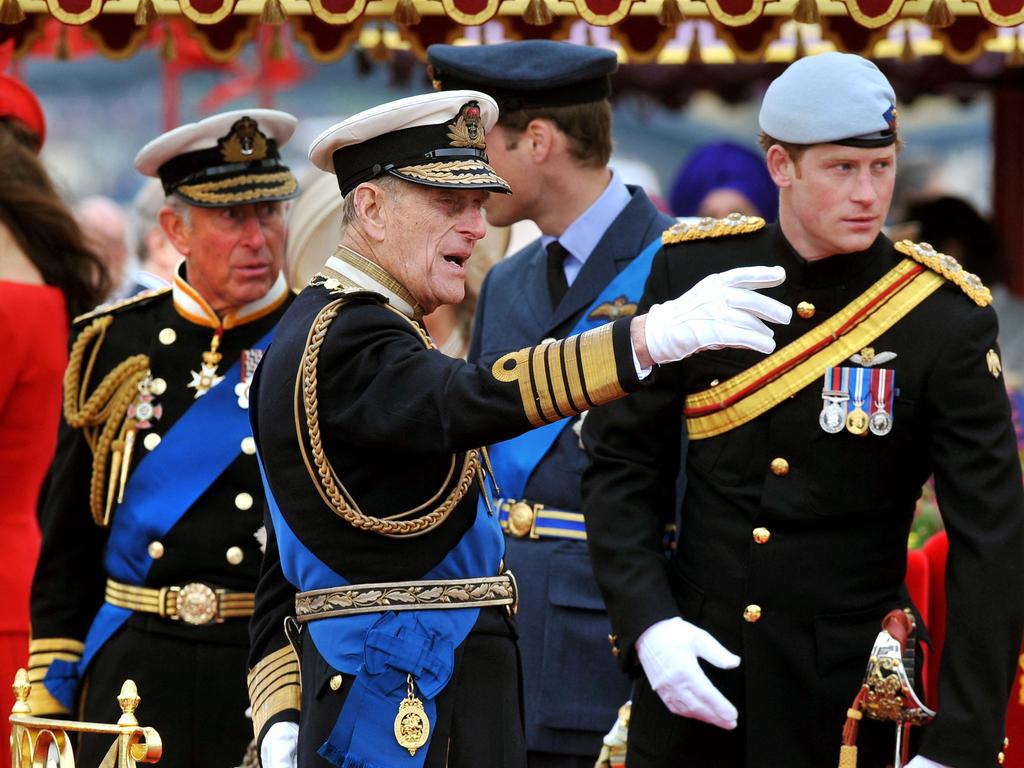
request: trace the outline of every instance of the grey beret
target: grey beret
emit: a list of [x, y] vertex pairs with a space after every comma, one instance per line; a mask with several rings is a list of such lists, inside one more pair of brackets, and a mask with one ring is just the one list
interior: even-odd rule
[[770, 85], [765, 94], [759, 116], [759, 126], [764, 133], [777, 140], [794, 144], [834, 143], [862, 147], [888, 146], [896, 141], [896, 123], [895, 94], [891, 85], [875, 64], [857, 55], [831, 52], [799, 59], [792, 64]]

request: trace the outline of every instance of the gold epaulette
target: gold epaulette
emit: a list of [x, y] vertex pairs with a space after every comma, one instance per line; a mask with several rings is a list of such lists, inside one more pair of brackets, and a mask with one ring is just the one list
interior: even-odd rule
[[143, 291], [130, 297], [117, 301], [102, 305], [91, 311], [78, 316], [73, 321], [73, 325], [95, 317], [108, 314], [150, 299], [163, 295], [171, 290], [170, 286], [155, 289]]
[[743, 215], [739, 213], [732, 213], [725, 217], [718, 219], [707, 217], [701, 219], [695, 223], [680, 221], [673, 225], [662, 233], [662, 245], [669, 245], [689, 241], [720, 237], [730, 235], [744, 234], [756, 231], [765, 226], [765, 220], [760, 217]]
[[70, 713], [44, 686], [43, 681], [51, 663], [56, 660], [77, 663], [81, 659], [84, 648], [84, 642], [67, 638], [44, 638], [30, 640], [29, 654], [28, 681], [32, 686], [28, 701], [34, 715], [45, 716]]
[[300, 710], [300, 673], [298, 660], [291, 646], [286, 646], [262, 658], [247, 675], [247, 681], [253, 719], [254, 735], [258, 739], [264, 726], [273, 716], [288, 710]]
[[955, 284], [980, 307], [988, 306], [992, 301], [991, 291], [984, 285], [978, 276], [965, 270], [954, 257], [937, 251], [929, 243], [915, 243], [906, 239], [895, 243], [896, 250], [933, 270]]

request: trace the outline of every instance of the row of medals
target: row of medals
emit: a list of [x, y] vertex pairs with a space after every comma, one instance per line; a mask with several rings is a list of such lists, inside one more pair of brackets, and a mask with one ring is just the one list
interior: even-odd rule
[[878, 436], [885, 436], [892, 430], [893, 422], [892, 415], [885, 409], [885, 403], [876, 402], [874, 411], [870, 415], [863, 409], [863, 401], [855, 401], [853, 410], [847, 413], [849, 397], [846, 393], [825, 390], [822, 394], [824, 404], [819, 417], [819, 424], [826, 433], [835, 434], [845, 429], [855, 435], [862, 436], [869, 432]]

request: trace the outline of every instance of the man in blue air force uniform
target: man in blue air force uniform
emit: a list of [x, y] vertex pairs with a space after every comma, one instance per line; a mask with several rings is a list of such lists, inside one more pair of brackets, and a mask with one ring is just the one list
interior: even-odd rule
[[[220, 114], [170, 131], [144, 146], [134, 161], [141, 173], [160, 178], [168, 200], [158, 216], [164, 231], [185, 259], [171, 287], [149, 292], [76, 319], [65, 385], [64, 420], [43, 516], [43, 544], [32, 588], [31, 704], [33, 715], [81, 715], [88, 720], [115, 723], [120, 713], [115, 697], [126, 677], [135, 680], [141, 693], [140, 722], [157, 729], [165, 743], [161, 765], [177, 768], [235, 766], [251, 737], [244, 680], [248, 625], [261, 558], [262, 490], [248, 415], [247, 385], [291, 297], [282, 273], [285, 239], [285, 200], [297, 194], [296, 180], [277, 153], [294, 131], [296, 118], [281, 111], [254, 109]], [[111, 740], [85, 738], [76, 756], [79, 765], [98, 765]]]
[[787, 322], [791, 312], [748, 289], [778, 284], [784, 273], [757, 268], [715, 277], [716, 281], [667, 306], [662, 323], [629, 316], [558, 342], [485, 355], [477, 365], [452, 358], [434, 349], [420, 322], [424, 313], [464, 297], [465, 263], [485, 230], [481, 210], [491, 196], [510, 191], [486, 160], [484, 135], [497, 121], [497, 104], [482, 92], [463, 90], [413, 97], [362, 112], [324, 132], [309, 151], [315, 165], [336, 175], [343, 198], [342, 243], [289, 309], [253, 383], [255, 433], [268, 487], [268, 545], [253, 615], [250, 684], [254, 722], [264, 768], [335, 765], [347, 768], [524, 768], [518, 660], [509, 612], [515, 597], [514, 580], [503, 570], [504, 538], [490, 503], [478, 505], [478, 491], [491, 488], [484, 446], [622, 396], [636, 386], [654, 360], [674, 359], [720, 343], [770, 350], [772, 333], [760, 318]]
[[[609, 75], [616, 69], [616, 56], [610, 51], [544, 40], [475, 47], [432, 45], [427, 53], [435, 84], [442, 89], [472, 87], [488, 93], [498, 102], [502, 115], [488, 135], [491, 163], [513, 185], [513, 196], [493, 196], [485, 207], [489, 223], [501, 226], [531, 218], [540, 228], [543, 236], [490, 270], [478, 300], [469, 355], [471, 362], [503, 350], [565, 336], [634, 313], [654, 250], [637, 259], [674, 220], [658, 211], [641, 188], [629, 186], [607, 165], [612, 149]], [[590, 768], [601, 746], [601, 736], [630, 692], [608, 651], [609, 621], [591, 570], [581, 509], [580, 478], [587, 461], [578, 439], [580, 416], [492, 448], [491, 458], [503, 499], [498, 503], [507, 538], [506, 564], [516, 572], [522, 597], [518, 621], [523, 666], [527, 743], [531, 768]]]

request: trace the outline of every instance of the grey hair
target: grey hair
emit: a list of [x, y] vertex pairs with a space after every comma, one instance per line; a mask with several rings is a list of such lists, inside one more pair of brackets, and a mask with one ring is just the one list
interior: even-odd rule
[[192, 227], [192, 206], [187, 203], [179, 197], [174, 194], [169, 194], [164, 199], [164, 206], [169, 208], [184, 220], [187, 226]]
[[[382, 189], [389, 197], [395, 199], [399, 198], [404, 190], [404, 185], [408, 183], [394, 176], [384, 175], [373, 179], [369, 182]], [[356, 221], [358, 216], [355, 205], [355, 188], [346, 194], [343, 198], [341, 216], [341, 228], [343, 233], [352, 223]]]

